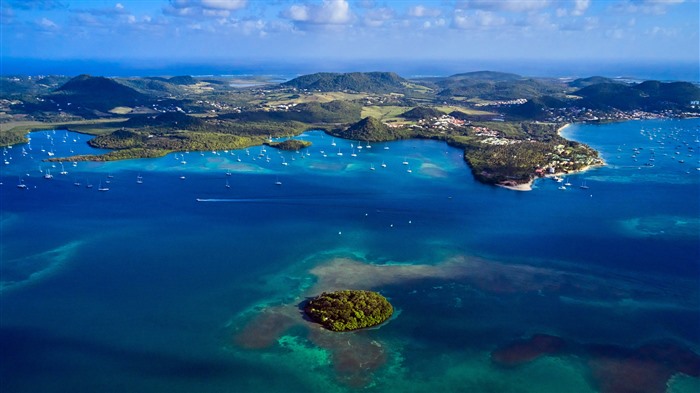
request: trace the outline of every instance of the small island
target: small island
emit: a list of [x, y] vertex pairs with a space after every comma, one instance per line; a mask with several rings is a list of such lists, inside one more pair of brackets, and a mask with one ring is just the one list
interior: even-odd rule
[[305, 148], [309, 147], [312, 143], [308, 141], [297, 140], [293, 139], [288, 139], [281, 142], [270, 142], [264, 143], [268, 146], [282, 150], [289, 151], [298, 151]]
[[303, 307], [306, 315], [326, 328], [333, 331], [339, 332], [355, 330], [379, 325], [392, 316], [393, 308], [386, 298], [377, 292], [361, 290], [343, 290], [334, 292], [324, 292], [320, 295], [307, 301]]

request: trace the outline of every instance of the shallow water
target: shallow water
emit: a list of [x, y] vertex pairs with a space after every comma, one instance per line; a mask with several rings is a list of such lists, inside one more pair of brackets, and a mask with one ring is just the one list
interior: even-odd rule
[[[57, 391], [381, 391], [563, 391], [611, 391], [595, 373], [595, 365], [652, 342], [671, 342], [700, 354], [700, 170], [699, 119], [639, 121], [596, 126], [573, 125], [563, 135], [598, 148], [608, 165], [568, 177], [573, 186], [561, 191], [552, 179], [538, 179], [532, 192], [515, 192], [474, 182], [460, 151], [435, 140], [382, 143], [339, 140], [314, 131], [301, 136], [314, 144], [302, 154], [255, 147], [247, 150], [179, 153], [156, 159], [101, 163], [64, 163], [65, 176], [43, 160], [52, 149], [56, 156], [93, 152], [83, 135], [62, 131], [33, 132], [31, 143], [4, 150], [1, 193], [2, 264], [0, 388], [16, 392]], [[305, 296], [340, 285], [370, 287], [388, 296], [400, 313], [379, 329], [331, 336], [301, 321], [296, 306]], [[510, 367], [495, 364], [491, 352], [539, 332], [562, 337], [572, 349]], [[669, 382], [669, 392], [690, 392], [700, 388], [699, 380], [678, 372]], [[635, 372], [666, 378], [655, 363]], [[612, 355], [602, 359], [592, 345], [613, 345]], [[54, 179], [41, 178], [49, 169]], [[22, 180], [27, 190], [14, 187]]]

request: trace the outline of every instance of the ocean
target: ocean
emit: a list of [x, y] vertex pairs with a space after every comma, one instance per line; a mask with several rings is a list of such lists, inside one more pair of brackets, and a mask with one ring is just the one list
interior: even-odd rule
[[[415, 140], [380, 143], [335, 139], [317, 130], [297, 136], [314, 144], [300, 153], [254, 147], [245, 150], [174, 153], [159, 159], [52, 164], [44, 161], [50, 152], [57, 157], [96, 152], [85, 143], [90, 136], [59, 130], [32, 132], [30, 143], [4, 148], [0, 190], [0, 390], [4, 392], [349, 392], [356, 391], [423, 392], [437, 389], [448, 392], [695, 392], [700, 388], [700, 119], [633, 121], [600, 125], [575, 124], [564, 129], [563, 136], [589, 144], [600, 152], [607, 165], [567, 176], [560, 184], [548, 178], [537, 180], [531, 192], [517, 192], [475, 182], [459, 150], [437, 141]], [[304, 320], [298, 306], [306, 298], [328, 289], [351, 288], [381, 291], [396, 308], [393, 318], [378, 328], [348, 333], [329, 333]]]

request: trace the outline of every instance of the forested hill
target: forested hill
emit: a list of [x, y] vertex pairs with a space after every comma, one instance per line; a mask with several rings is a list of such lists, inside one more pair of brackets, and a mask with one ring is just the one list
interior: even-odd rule
[[298, 77], [282, 84], [282, 86], [300, 89], [324, 91], [350, 91], [372, 93], [383, 93], [400, 92], [405, 90], [405, 85], [408, 81], [393, 72], [355, 72], [353, 73], [317, 73]]
[[692, 101], [700, 100], [700, 88], [688, 82], [676, 82], [666, 83], [655, 81], [648, 81], [633, 85], [607, 83], [594, 84], [579, 90], [573, 94], [582, 97], [582, 105], [593, 108], [615, 108], [623, 110], [639, 109], [648, 110], [669, 109], [687, 106]]
[[149, 100], [148, 96], [139, 92], [112, 79], [99, 76], [95, 77], [88, 75], [80, 75], [70, 80], [56, 90], [45, 98], [67, 107], [70, 103], [75, 106], [97, 109], [103, 111], [107, 111], [117, 106], [122, 105], [130, 106], [138, 103], [142, 104]]

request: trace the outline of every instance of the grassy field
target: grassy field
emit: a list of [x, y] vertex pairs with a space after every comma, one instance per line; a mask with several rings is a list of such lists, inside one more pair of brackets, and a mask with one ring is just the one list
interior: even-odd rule
[[129, 107], [119, 106], [110, 110], [109, 112], [114, 114], [118, 114], [122, 115], [130, 113], [132, 110], [133, 109]]
[[362, 108], [361, 117], [363, 118], [371, 116], [380, 120], [385, 121], [393, 119], [397, 119], [399, 115], [413, 108], [410, 107], [399, 106], [365, 106]]
[[362, 98], [366, 96], [365, 94], [358, 94], [339, 92], [316, 92], [309, 94], [299, 94], [299, 97], [292, 98], [296, 94], [283, 93], [277, 93], [269, 94], [267, 104], [270, 105], [275, 105], [293, 103], [299, 104], [313, 102], [325, 103], [337, 100], [354, 100]]
[[438, 106], [435, 108], [446, 113], [449, 113], [454, 111], [458, 111], [464, 113], [468, 115], [496, 115], [495, 113], [491, 112], [473, 109], [463, 107], [459, 106], [454, 106], [445, 105], [441, 106]]

